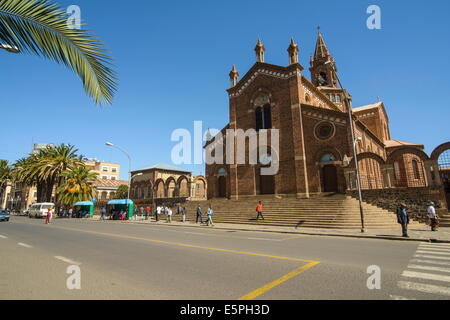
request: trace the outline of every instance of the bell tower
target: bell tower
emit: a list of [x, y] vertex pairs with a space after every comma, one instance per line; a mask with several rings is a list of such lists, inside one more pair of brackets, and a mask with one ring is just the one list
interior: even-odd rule
[[312, 82], [315, 86], [320, 87], [338, 88], [338, 83], [332, 70], [334, 64], [335, 67], [334, 59], [330, 53], [325, 42], [319, 26], [318, 31], [318, 37], [315, 50], [314, 57], [311, 57], [310, 65], [311, 79]]

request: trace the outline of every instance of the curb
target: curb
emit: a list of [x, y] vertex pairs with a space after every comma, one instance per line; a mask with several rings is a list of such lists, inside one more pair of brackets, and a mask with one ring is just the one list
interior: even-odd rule
[[[316, 236], [333, 237], [356, 238], [360, 239], [381, 240], [401, 241], [406, 242], [416, 242], [439, 243], [450, 243], [450, 240], [446, 240], [418, 238], [404, 238], [392, 236], [381, 236], [359, 235], [344, 234], [324, 233], [302, 232], [287, 231], [265, 230], [259, 230], [251, 229], [243, 227], [224, 227], [220, 226], [215, 228], [216, 229], [236, 231], [262, 232], [273, 233], [286, 234], [301, 235]], [[171, 227], [182, 227], [197, 228], [201, 228], [196, 225], [192, 225], [160, 224], [153, 224], [155, 225], [159, 225]], [[133, 221], [129, 221], [126, 223], [141, 225], [152, 225], [149, 223], [145, 223]]]

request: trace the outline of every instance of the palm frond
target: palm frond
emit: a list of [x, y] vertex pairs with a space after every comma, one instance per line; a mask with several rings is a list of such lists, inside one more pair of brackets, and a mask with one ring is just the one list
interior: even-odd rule
[[111, 59], [101, 42], [85, 30], [70, 29], [67, 25], [68, 15], [57, 5], [46, 0], [0, 0], [0, 42], [17, 48], [21, 51], [35, 54], [63, 64], [73, 70], [82, 80], [86, 93], [93, 99], [96, 104], [101, 104], [105, 101], [111, 105], [117, 86], [117, 79], [115, 73], [111, 68]]

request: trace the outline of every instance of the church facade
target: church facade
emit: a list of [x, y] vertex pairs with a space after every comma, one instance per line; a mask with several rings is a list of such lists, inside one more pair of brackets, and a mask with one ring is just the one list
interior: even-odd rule
[[[266, 159], [277, 159], [279, 169], [276, 175], [267, 176], [262, 174], [262, 169], [267, 165], [266, 161], [255, 164], [222, 164], [214, 163], [206, 166], [206, 176], [208, 183], [208, 198], [224, 198], [235, 199], [265, 195], [305, 198], [322, 193], [343, 193], [356, 188], [356, 178], [352, 144], [356, 144], [362, 189], [371, 189], [423, 187], [441, 185], [438, 160], [428, 156], [424, 151], [424, 145], [396, 140], [391, 137], [388, 114], [382, 101], [357, 108], [351, 107], [351, 95], [339, 85], [335, 62], [319, 30], [314, 56], [310, 60], [310, 80], [304, 75], [308, 72], [299, 64], [298, 54], [300, 49], [292, 39], [288, 50], [289, 66], [281, 66], [265, 63], [265, 47], [259, 39], [256, 48], [256, 63], [241, 79], [235, 65], [230, 73], [229, 104], [229, 122], [222, 132], [225, 136], [226, 130], [253, 129], [259, 134], [263, 130], [277, 129], [279, 133], [279, 147], [277, 151], [268, 142]], [[206, 150], [215, 148], [225, 142], [214, 137], [205, 145]], [[352, 142], [351, 124], [352, 122], [356, 140]], [[345, 96], [352, 111], [351, 116], [345, 102]], [[225, 149], [224, 158], [228, 155]]]

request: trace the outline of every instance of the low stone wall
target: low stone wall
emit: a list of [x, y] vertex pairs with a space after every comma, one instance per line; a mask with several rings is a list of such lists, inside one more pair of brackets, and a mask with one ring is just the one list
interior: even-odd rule
[[[427, 222], [427, 212], [428, 202], [433, 201], [436, 205], [436, 209], [441, 216], [449, 213], [446, 205], [445, 194], [443, 189], [439, 187], [421, 187], [419, 188], [403, 188], [387, 189], [367, 190], [363, 190], [362, 194], [364, 202], [383, 208], [392, 212], [396, 212], [399, 204], [403, 202], [406, 204], [411, 218], [418, 221], [423, 222]], [[347, 191], [347, 195], [357, 198], [359, 193], [355, 190]]]

